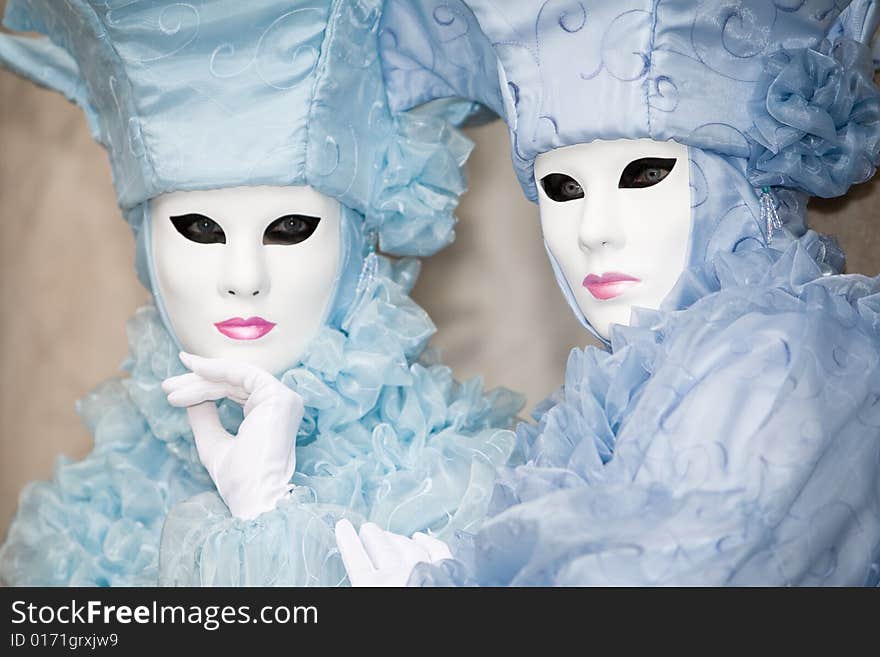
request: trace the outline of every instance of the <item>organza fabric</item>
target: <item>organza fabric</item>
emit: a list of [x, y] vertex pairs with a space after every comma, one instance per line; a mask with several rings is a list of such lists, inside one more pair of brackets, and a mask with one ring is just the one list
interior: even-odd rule
[[[0, 577], [9, 585], [339, 585], [347, 582], [332, 532], [336, 519], [370, 520], [399, 533], [429, 530], [444, 538], [457, 530], [473, 530], [486, 512], [497, 468], [509, 458], [514, 446], [514, 433], [497, 428], [509, 425], [522, 400], [504, 389], [485, 395], [478, 380], [456, 384], [448, 367], [417, 360], [434, 328], [426, 314], [407, 295], [417, 276], [417, 263], [370, 256], [377, 268], [345, 320], [343, 329], [324, 327], [302, 365], [286, 372], [281, 379], [302, 394], [307, 412], [298, 435], [295, 491], [274, 510], [249, 521], [232, 518], [198, 459], [185, 411], [169, 406], [160, 387], [163, 379], [183, 372], [174, 344], [153, 306], [140, 310], [129, 323], [130, 377], [105, 383], [80, 403], [79, 410], [95, 437], [95, 449], [82, 461], [59, 460], [52, 482], [33, 482], [22, 492], [19, 510], [0, 553]], [[227, 400], [220, 405], [224, 425], [233, 432], [241, 421], [241, 408]]]
[[[534, 424], [520, 424], [516, 435], [524, 463], [502, 467], [488, 519], [478, 532], [457, 534], [453, 561], [417, 567], [411, 585], [875, 585], [880, 571], [880, 374], [880, 279], [839, 275], [845, 258], [833, 241], [806, 230], [806, 194], [838, 195], [872, 175], [880, 157], [880, 91], [872, 84], [873, 64], [867, 50], [880, 16], [876, 0], [595, 1], [535, 0], [503, 5], [493, 0], [417, 0], [415, 8], [398, 5], [384, 18], [383, 33], [421, 23], [428, 45], [412, 37], [389, 42], [397, 69], [385, 71], [393, 85], [429, 80], [433, 71], [453, 92], [486, 104], [506, 120], [512, 135], [514, 166], [527, 196], [537, 198], [532, 164], [538, 154], [598, 139], [673, 139], [689, 147], [692, 227], [685, 270], [658, 310], [634, 309], [630, 327], [614, 326], [605, 350], [591, 347], [571, 352], [562, 389], [534, 410]], [[460, 39], [474, 40], [473, 50], [496, 55], [499, 79], [493, 83], [484, 65], [463, 66], [455, 59]], [[547, 249], [557, 280], [576, 317], [593, 332], [552, 252]], [[481, 86], [495, 84], [503, 96], [500, 110]], [[778, 213], [784, 228], [773, 231], [772, 211]]]
[[[760, 233], [760, 217], [752, 211], [757, 199], [737, 198], [735, 180], [748, 190], [744, 163], [691, 149], [692, 179], [707, 181], [692, 188], [695, 229], [691, 264], [659, 311], [635, 311], [631, 327], [614, 326], [609, 351], [591, 347], [571, 352], [562, 389], [534, 410], [534, 424], [521, 424], [516, 433], [525, 464], [502, 468], [487, 521], [478, 532], [458, 535], [455, 544], [456, 561], [416, 568], [411, 585], [877, 585], [880, 555], [880, 278], [829, 274], [839, 261], [825, 241], [811, 231], [784, 232], [768, 247]], [[794, 204], [787, 215], [793, 224], [805, 207]]]
[[[11, 585], [150, 585], [161, 584], [338, 585], [347, 581], [332, 536], [336, 519], [370, 520], [397, 532], [432, 531], [443, 537], [457, 530], [473, 530], [485, 515], [497, 468], [510, 458], [516, 439], [510, 429], [522, 398], [505, 390], [484, 393], [478, 379], [461, 385], [424, 349], [435, 327], [408, 295], [418, 273], [416, 260], [391, 261], [374, 253], [375, 246], [394, 254], [431, 254], [454, 239], [454, 209], [465, 186], [461, 169], [473, 145], [444, 119], [465, 115], [442, 107], [390, 115], [377, 50], [381, 0], [306, 0], [259, 2], [113, 2], [10, 0], [4, 22], [11, 28], [44, 33], [46, 39], [0, 35], [0, 64], [63, 93], [83, 107], [95, 136], [109, 150], [118, 198], [136, 238], [138, 277], [154, 294], [154, 306], [140, 310], [129, 324], [130, 377], [105, 383], [80, 403], [79, 410], [95, 437], [95, 449], [81, 461], [59, 460], [53, 480], [26, 486], [0, 555], [0, 579]], [[325, 322], [298, 366], [280, 374], [281, 381], [301, 394], [307, 410], [297, 437], [297, 464], [292, 495], [251, 522], [232, 518], [198, 459], [186, 413], [167, 404], [160, 382], [184, 371], [153, 273], [148, 199], [163, 192], [224, 187], [308, 184], [341, 202], [340, 267]], [[219, 408], [225, 427], [234, 434], [242, 419], [241, 408], [225, 400]]]
[[852, 184], [864, 182], [871, 177], [880, 158], [880, 132], [876, 127], [880, 120], [880, 94], [873, 82], [874, 67], [869, 47], [843, 36], [833, 43], [827, 40], [814, 49], [778, 53], [768, 59], [765, 70], [759, 79], [751, 109], [754, 126], [750, 134], [755, 142], [750, 160], [750, 180], [756, 187], [781, 186], [806, 190], [815, 195], [829, 198], [845, 194]]

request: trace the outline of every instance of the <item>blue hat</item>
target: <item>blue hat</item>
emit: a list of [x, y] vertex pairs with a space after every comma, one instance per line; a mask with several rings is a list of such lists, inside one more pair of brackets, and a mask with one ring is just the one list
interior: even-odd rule
[[[690, 146], [749, 160], [749, 176], [755, 186], [784, 185], [822, 196], [842, 195], [851, 184], [867, 180], [880, 160], [880, 94], [872, 81], [874, 64], [866, 47], [880, 19], [880, 8], [874, 0], [596, 0], [521, 0], [503, 5], [495, 0], [418, 0], [406, 3], [392, 1], [383, 29], [399, 35], [411, 24], [422, 23], [425, 44], [414, 37], [402, 41], [390, 75], [415, 81], [431, 79], [429, 73], [414, 74], [417, 63], [434, 75], [430, 92], [456, 94], [479, 100], [505, 118], [512, 132], [515, 168], [528, 197], [537, 199], [532, 166], [537, 155], [559, 147], [601, 139], [672, 139]], [[425, 94], [412, 93], [399, 107], [424, 102]], [[460, 58], [478, 52], [489, 61], [468, 64]], [[470, 39], [469, 51], [460, 43]]]
[[93, 135], [109, 152], [119, 204], [128, 214], [143, 202], [164, 192], [246, 185], [310, 185], [366, 217], [368, 227], [377, 229], [381, 248], [394, 253], [427, 255], [453, 239], [453, 210], [465, 184], [459, 170], [470, 149], [468, 141], [430, 114], [393, 117], [389, 109], [376, 47], [382, 0], [262, 0], [258, 2], [215, 0], [130, 2], [115, 0], [10, 0], [3, 23], [12, 30], [42, 33], [39, 39], [0, 34], [0, 64], [64, 94], [84, 109]]

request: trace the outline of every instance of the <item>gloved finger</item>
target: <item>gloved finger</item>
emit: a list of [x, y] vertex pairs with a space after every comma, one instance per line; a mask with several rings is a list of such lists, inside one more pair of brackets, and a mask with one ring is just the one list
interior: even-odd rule
[[245, 363], [223, 359], [210, 359], [197, 356], [184, 352], [180, 352], [180, 359], [187, 368], [209, 380], [227, 383], [241, 388], [249, 394], [254, 392], [259, 383], [267, 381], [267, 377], [277, 382], [274, 377], [261, 369]]
[[452, 555], [448, 545], [441, 541], [424, 533], [418, 532], [413, 535], [413, 540], [425, 549], [430, 556], [431, 563], [447, 559], [453, 559]]
[[351, 522], [347, 518], [336, 522], [335, 533], [337, 543], [346, 571], [353, 586], [361, 585], [361, 576], [374, 572], [374, 566]]
[[303, 399], [299, 394], [279, 381], [275, 380], [278, 385], [265, 386], [256, 390], [248, 396], [243, 406], [245, 417], [249, 416], [252, 410], [270, 400], [275, 404], [278, 409], [283, 409], [285, 419], [297, 427], [303, 418], [305, 408]]
[[396, 546], [379, 526], [373, 523], [364, 523], [360, 529], [359, 535], [364, 546], [373, 563], [378, 570], [399, 568], [403, 559]]
[[225, 387], [220, 384], [213, 382], [208, 382], [204, 383], [196, 383], [174, 391], [167, 395], [168, 402], [173, 406], [180, 407], [188, 407], [203, 403], [207, 401], [214, 401], [225, 398], [227, 396]]
[[244, 404], [248, 400], [241, 397], [242, 392], [239, 388], [218, 382], [208, 381], [202, 379], [180, 387], [167, 395], [168, 400], [171, 405], [179, 407], [189, 407], [207, 401], [213, 401], [228, 398], [240, 404]]
[[396, 547], [398, 552], [407, 563], [412, 564], [423, 562], [431, 562], [431, 558], [427, 549], [416, 541], [407, 537], [386, 531], [386, 536]]
[[200, 384], [208, 388], [215, 386], [224, 386], [226, 390], [226, 394], [215, 398], [218, 399], [224, 396], [229, 398], [238, 403], [242, 404], [247, 401], [248, 395], [242, 388], [228, 384], [229, 383], [211, 381], [194, 372], [191, 372], [173, 377], [164, 380], [161, 387], [165, 393], [169, 395], [174, 392], [191, 386], [195, 386]]
[[217, 453], [228, 448], [228, 442], [232, 437], [222, 425], [214, 402], [206, 402], [187, 408], [187, 413], [194, 436], [198, 454], [203, 465], [211, 471], [211, 466]]
[[179, 388], [189, 385], [196, 382], [205, 381], [205, 379], [199, 375], [192, 372], [186, 372], [188, 373], [167, 378], [162, 382], [161, 387], [164, 392], [168, 394]]

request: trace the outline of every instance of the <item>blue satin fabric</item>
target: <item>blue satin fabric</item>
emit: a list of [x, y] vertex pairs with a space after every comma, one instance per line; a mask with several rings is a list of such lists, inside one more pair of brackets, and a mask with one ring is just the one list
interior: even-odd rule
[[[465, 185], [461, 169], [473, 145], [442, 118], [459, 115], [440, 106], [391, 116], [385, 98], [377, 50], [379, 1], [341, 1], [151, 3], [11, 0], [6, 24], [50, 35], [52, 41], [0, 35], [0, 61], [22, 75], [60, 91], [84, 107], [94, 134], [109, 148], [119, 200], [136, 237], [138, 275], [148, 288], [152, 287], [148, 197], [166, 191], [263, 184], [308, 184], [342, 202], [341, 263], [327, 320], [299, 365], [281, 374], [281, 381], [302, 395], [307, 410], [297, 437], [296, 491], [274, 510], [248, 522], [232, 518], [198, 459], [185, 411], [169, 406], [159, 384], [183, 370], [160, 296], [129, 321], [130, 377], [106, 382], [80, 403], [79, 410], [95, 438], [95, 449], [81, 461], [59, 460], [52, 481], [28, 484], [0, 553], [0, 580], [11, 585], [338, 585], [347, 582], [332, 532], [337, 519], [370, 520], [399, 533], [473, 531], [485, 516], [497, 470], [511, 455], [516, 437], [508, 429], [523, 401], [508, 390], [484, 392], [478, 379], [461, 384], [424, 349], [435, 327], [408, 295], [419, 272], [415, 259], [392, 261], [371, 252], [375, 244], [394, 254], [430, 254], [454, 238], [454, 209]], [[242, 420], [241, 407], [225, 400], [219, 407], [225, 427], [234, 433]]]
[[[813, 195], [833, 196], [866, 179], [880, 162], [880, 144], [859, 142], [857, 127], [880, 120], [880, 94], [868, 84], [853, 90], [853, 103], [841, 102], [830, 113], [820, 89], [831, 86], [844, 91], [854, 75], [852, 61], [824, 72], [809, 70], [805, 81], [791, 96], [768, 93], [769, 81], [763, 80], [769, 56], [817, 59], [810, 51], [822, 52], [824, 38], [868, 43], [880, 17], [880, 7], [872, 0], [550, 0], [519, 0], [512, 4], [489, 0], [417, 0], [411, 3], [390, 3], [382, 31], [393, 35], [420, 26], [423, 36], [392, 40], [384, 45], [396, 53], [386, 71], [392, 88], [410, 86], [399, 92], [401, 109], [422, 102], [431, 94], [457, 95], [483, 102], [506, 120], [511, 130], [514, 166], [527, 196], [537, 199], [533, 170], [535, 156], [558, 147], [601, 139], [670, 139], [702, 149], [743, 158], [753, 157], [754, 185], [791, 184]], [[783, 108], [799, 113], [795, 126], [799, 148], [785, 143], [781, 158], [777, 145], [753, 133], [756, 122], [781, 119]], [[837, 174], [821, 171], [810, 179], [783, 174], [814, 166], [821, 160]], [[872, 74], [869, 49], [860, 45], [860, 75], [868, 81]], [[477, 52], [484, 61], [467, 63], [460, 58]], [[833, 126], [824, 133], [812, 130], [822, 121], [827, 129], [830, 115]], [[499, 72], [492, 77], [488, 60], [494, 60]]]
[[[588, 2], [545, 0], [504, 5], [490, 0], [466, 0], [486, 35], [470, 34], [481, 50], [490, 43], [500, 64], [499, 84], [514, 145], [514, 164], [528, 196], [536, 197], [531, 165], [537, 153], [596, 139], [673, 138], [689, 146], [692, 226], [686, 269], [658, 310], [635, 309], [630, 327], [615, 326], [605, 349], [574, 349], [568, 361], [563, 388], [535, 409], [532, 422], [519, 425], [516, 438], [525, 463], [501, 467], [488, 519], [477, 533], [458, 533], [453, 547], [456, 559], [415, 569], [411, 585], [878, 585], [880, 565], [880, 279], [840, 274], [844, 257], [834, 242], [806, 229], [806, 192], [836, 195], [874, 173], [880, 124], [864, 46], [873, 34], [880, 10], [875, 0], [842, 1]], [[562, 291], [587, 329], [593, 330], [577, 306], [567, 282], [550, 254]], [[770, 235], [766, 202], [776, 207], [785, 228]], [[433, 60], [400, 41], [411, 62]], [[446, 81], [453, 79], [443, 54], [434, 57]], [[763, 200], [755, 184], [782, 185]], [[483, 83], [483, 67], [457, 73]], [[445, 46], [432, 36], [431, 49], [442, 54]], [[385, 30], [401, 20], [386, 14]]]
[[413, 2], [409, 0], [386, 0], [380, 27], [379, 45], [384, 76], [392, 111], [403, 111], [441, 99], [466, 99], [480, 103], [501, 117], [504, 113], [502, 94], [497, 82], [498, 76], [497, 58], [489, 41], [483, 36], [479, 24], [471, 11], [462, 2]]
[[277, 0], [247, 4], [230, 0], [190, 2], [132, 2], [116, 0], [10, 0], [3, 22], [9, 29], [42, 33], [42, 39], [0, 35], [0, 63], [38, 83], [60, 91], [83, 108], [95, 138], [108, 149], [119, 203], [126, 212], [163, 192], [243, 185], [309, 185], [363, 214], [386, 252], [407, 255], [428, 255], [451, 242], [454, 204], [465, 186], [457, 171], [462, 163], [447, 146], [452, 137], [431, 114], [390, 115], [377, 47], [382, 0]]
[[[570, 353], [563, 388], [533, 411], [534, 424], [519, 425], [517, 450], [525, 453], [525, 464], [501, 468], [488, 521], [474, 534], [460, 534], [455, 545], [456, 561], [416, 569], [411, 585], [877, 585], [880, 564], [880, 278], [828, 274], [836, 265], [835, 252], [813, 231], [784, 232], [767, 247], [760, 231], [756, 203], [744, 173], [745, 162], [691, 149], [692, 177], [706, 176], [692, 188], [694, 231], [690, 265], [659, 311], [637, 310], [631, 327], [614, 327], [609, 351], [590, 347]], [[787, 208], [792, 225], [803, 225], [804, 205]]]

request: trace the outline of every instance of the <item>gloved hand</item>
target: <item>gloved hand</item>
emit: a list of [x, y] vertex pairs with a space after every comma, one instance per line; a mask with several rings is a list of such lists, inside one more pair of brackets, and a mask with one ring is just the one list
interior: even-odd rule
[[404, 587], [417, 563], [435, 563], [452, 557], [449, 547], [441, 541], [423, 533], [416, 533], [410, 538], [383, 530], [375, 523], [363, 523], [359, 536], [350, 521], [343, 519], [336, 523], [335, 531], [337, 542], [352, 587]]
[[[220, 495], [234, 516], [244, 519], [251, 519], [273, 508], [292, 488], [290, 481], [295, 468], [295, 440], [305, 409], [301, 397], [269, 373], [255, 366], [227, 360], [203, 358], [181, 352], [180, 359], [192, 372], [167, 379], [161, 384], [171, 406], [186, 407], [200, 460], [210, 475]], [[223, 429], [214, 401], [227, 397], [244, 406], [244, 418], [236, 436]]]

